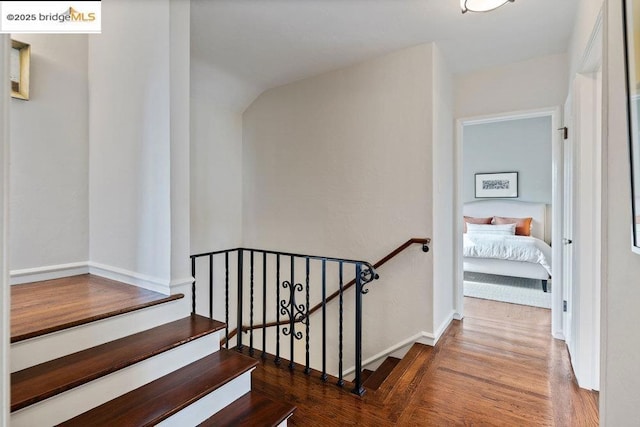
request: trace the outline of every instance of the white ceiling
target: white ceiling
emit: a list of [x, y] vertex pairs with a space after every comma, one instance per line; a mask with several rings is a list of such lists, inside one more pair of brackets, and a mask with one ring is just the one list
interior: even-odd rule
[[453, 72], [458, 74], [546, 55], [566, 52], [579, 0], [517, 0], [489, 13], [460, 13], [459, 0], [192, 0], [191, 49], [195, 62], [204, 63], [236, 82], [259, 91], [350, 65], [401, 48], [427, 42], [437, 42]]

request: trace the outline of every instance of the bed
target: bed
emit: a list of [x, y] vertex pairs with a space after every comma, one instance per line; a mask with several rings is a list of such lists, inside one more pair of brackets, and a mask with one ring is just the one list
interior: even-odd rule
[[[478, 218], [504, 217], [513, 218], [531, 218], [531, 237], [517, 236], [510, 238], [504, 238], [502, 251], [491, 252], [487, 249], [477, 246], [484, 243], [483, 236], [478, 235], [480, 227], [473, 226], [473, 232], [464, 235], [464, 245], [463, 268], [465, 272], [472, 272], [525, 278], [541, 280], [543, 292], [547, 292], [548, 282], [551, 277], [551, 248], [549, 244], [550, 229], [547, 225], [547, 204], [533, 203], [508, 200], [484, 200], [466, 203], [463, 209], [464, 216]], [[512, 243], [529, 247], [533, 252], [527, 254], [526, 260], [517, 260], [510, 254], [521, 252], [520, 248], [512, 248], [508, 246]], [[487, 236], [488, 243], [496, 247], [498, 238]]]

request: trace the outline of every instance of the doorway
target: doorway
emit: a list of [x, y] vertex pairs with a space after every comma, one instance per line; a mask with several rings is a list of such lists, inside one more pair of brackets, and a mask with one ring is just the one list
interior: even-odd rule
[[[458, 195], [456, 199], [457, 218], [462, 218], [470, 205], [481, 205], [485, 202], [476, 202], [474, 172], [505, 172], [506, 168], [518, 169], [518, 198], [500, 201], [499, 206], [506, 205], [509, 210], [492, 213], [495, 205], [490, 203], [488, 210], [475, 208], [467, 212], [487, 213], [484, 219], [507, 212], [513, 217], [533, 217], [534, 236], [547, 243], [561, 239], [560, 228], [552, 226], [560, 223], [562, 217], [559, 209], [551, 209], [551, 206], [561, 206], [561, 186], [562, 152], [561, 140], [557, 131], [560, 126], [560, 108], [516, 112], [486, 117], [461, 119], [457, 121], [456, 158], [458, 186]], [[476, 151], [464, 152], [466, 137], [477, 138], [476, 131], [484, 128], [490, 140], [493, 131], [495, 138], [501, 138], [500, 131], [512, 131], [519, 125], [526, 131], [528, 125], [532, 134], [536, 126], [542, 128], [548, 144], [544, 171], [537, 171], [533, 161], [532, 148], [525, 143], [523, 148], [514, 143], [515, 153], [520, 152], [520, 159], [509, 162], [508, 156], [496, 147], [486, 150], [492, 162], [475, 166], [487, 169], [482, 171], [465, 168], [465, 160], [469, 164], [469, 158], [476, 156]], [[554, 336], [561, 335], [562, 319], [561, 315], [562, 293], [562, 282], [554, 273], [553, 278], [549, 283], [548, 306], [551, 310], [551, 331]], [[462, 318], [464, 314], [465, 257], [463, 256], [464, 238], [461, 224], [457, 248], [457, 276], [456, 287], [457, 317]], [[536, 279], [530, 279], [540, 273], [526, 271], [520, 275], [516, 270], [507, 270], [507, 275], [513, 277], [523, 276], [522, 280], [533, 280], [543, 296], [541, 276]], [[560, 258], [559, 248], [546, 246], [550, 266], [558, 265]], [[509, 267], [527, 268], [524, 261], [523, 265], [509, 264]], [[537, 177], [544, 173], [546, 184]], [[530, 214], [534, 210], [541, 207], [543, 212]], [[548, 187], [544, 195], [539, 190], [546, 185]], [[497, 270], [498, 276], [504, 275], [504, 271]], [[483, 271], [478, 266], [477, 271], [488, 273]], [[467, 270], [467, 283], [470, 277]], [[465, 269], [470, 269], [468, 262]]]

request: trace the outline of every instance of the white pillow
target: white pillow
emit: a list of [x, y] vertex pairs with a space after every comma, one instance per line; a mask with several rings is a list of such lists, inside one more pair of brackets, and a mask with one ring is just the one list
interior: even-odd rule
[[479, 224], [475, 224], [467, 223], [467, 234], [481, 234], [504, 235], [515, 235], [516, 224], [505, 224], [497, 225]]

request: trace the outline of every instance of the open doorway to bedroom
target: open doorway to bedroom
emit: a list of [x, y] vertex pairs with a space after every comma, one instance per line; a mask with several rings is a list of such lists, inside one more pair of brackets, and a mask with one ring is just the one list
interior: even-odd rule
[[557, 183], [557, 121], [559, 114], [557, 110], [546, 110], [459, 121], [459, 199], [462, 223], [462, 243], [459, 248], [459, 257], [461, 266], [459, 306], [480, 300], [500, 301], [518, 306], [536, 307], [549, 311], [550, 322], [554, 306], [554, 295], [558, 290], [554, 282], [554, 256], [552, 247], [554, 218], [554, 197], [558, 194], [554, 187]]

